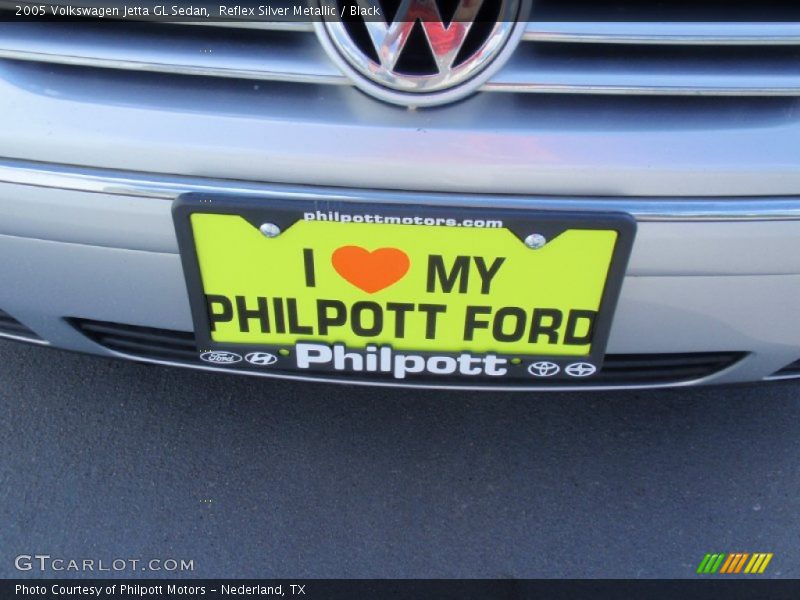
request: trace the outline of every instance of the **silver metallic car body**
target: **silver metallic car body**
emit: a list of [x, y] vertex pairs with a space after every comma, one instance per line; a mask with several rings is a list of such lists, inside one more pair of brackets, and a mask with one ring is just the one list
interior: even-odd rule
[[[390, 202], [628, 211], [640, 224], [607, 350], [619, 354], [742, 351], [749, 355], [731, 368], [693, 383], [724, 383], [764, 379], [800, 357], [800, 319], [795, 318], [800, 294], [800, 112], [800, 73], [759, 74], [746, 71], [719, 75], [652, 72], [638, 77], [625, 68], [615, 73], [550, 72], [538, 80], [513, 61], [486, 85], [487, 90], [454, 105], [416, 112], [384, 104], [347, 85], [324, 55], [303, 45], [314, 60], [279, 53], [261, 62], [219, 52], [208, 59], [181, 53], [180, 43], [161, 53], [138, 37], [111, 45], [61, 37], [32, 35], [38, 24], [0, 24], [0, 285], [0, 306], [53, 346], [120, 357], [78, 333], [64, 318], [77, 317], [186, 331], [193, 326], [170, 211], [172, 198], [185, 191], [243, 192], [264, 197], [319, 197]], [[577, 45], [601, 36], [615, 44], [662, 43], [798, 44], [800, 34], [795, 27], [672, 26], [655, 31], [620, 24], [590, 29], [552, 23], [527, 30], [527, 39], [566, 39]], [[539, 91], [572, 91], [562, 95], [539, 94], [519, 86], [540, 86]], [[280, 34], [313, 35], [305, 30]]]

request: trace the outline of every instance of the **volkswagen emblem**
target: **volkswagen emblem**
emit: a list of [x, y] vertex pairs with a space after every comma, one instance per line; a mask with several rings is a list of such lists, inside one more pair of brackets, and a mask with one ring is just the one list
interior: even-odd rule
[[594, 374], [598, 370], [595, 366], [589, 363], [583, 362], [576, 362], [578, 363], [573, 363], [565, 367], [565, 373], [573, 377], [586, 377]]
[[531, 364], [528, 368], [528, 372], [535, 377], [550, 377], [556, 375], [560, 370], [559, 365], [548, 361], [539, 361]]
[[317, 0], [324, 17], [314, 22], [317, 34], [327, 53], [338, 66], [362, 91], [385, 101], [408, 106], [429, 106], [451, 102], [477, 91], [511, 56], [524, 30], [529, 0], [400, 0], [399, 4], [390, 0]]

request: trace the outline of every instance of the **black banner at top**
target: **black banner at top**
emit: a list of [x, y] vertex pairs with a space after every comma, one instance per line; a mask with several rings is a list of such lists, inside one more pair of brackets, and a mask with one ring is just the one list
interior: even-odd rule
[[[254, 23], [271, 22], [299, 23], [328, 18], [356, 18], [368, 21], [391, 21], [403, 0], [91, 0], [49, 0], [42, 2], [27, 0], [0, 0], [0, 21], [60, 21], [81, 20], [120, 21], [219, 22], [234, 21]], [[641, 22], [753, 23], [800, 22], [800, 3], [783, 0], [762, 0], [748, 3], [717, 0], [672, 0], [668, 2], [641, 2], [634, 0], [482, 0], [481, 4], [499, 4], [503, 2], [518, 2], [525, 10], [515, 19], [533, 22]], [[431, 0], [431, 4], [437, 6], [446, 22], [461, 20], [458, 14], [459, 1]], [[414, 20], [428, 20], [424, 14], [415, 14]]]

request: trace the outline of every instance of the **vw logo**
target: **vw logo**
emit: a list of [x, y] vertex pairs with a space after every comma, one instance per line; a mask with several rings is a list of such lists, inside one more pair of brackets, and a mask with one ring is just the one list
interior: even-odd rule
[[586, 377], [594, 374], [597, 370], [596, 366], [585, 362], [580, 362], [576, 363], [573, 363], [565, 367], [565, 373], [573, 377]]
[[531, 364], [528, 368], [528, 372], [535, 377], [550, 377], [556, 375], [560, 370], [559, 365], [548, 361], [539, 361]]
[[402, 0], [398, 4], [389, 0], [316, 0], [324, 17], [315, 21], [316, 32], [327, 53], [339, 67], [362, 91], [385, 101], [408, 106], [427, 106], [446, 103], [462, 98], [479, 89], [511, 56], [524, 30], [530, 0]]
[[225, 365], [234, 364], [242, 361], [242, 357], [238, 354], [232, 352], [222, 351], [208, 351], [200, 354], [200, 359], [206, 362], [219, 365]]
[[278, 359], [275, 355], [265, 352], [251, 352], [245, 356], [245, 359], [248, 363], [259, 366], [268, 366], [276, 363]]

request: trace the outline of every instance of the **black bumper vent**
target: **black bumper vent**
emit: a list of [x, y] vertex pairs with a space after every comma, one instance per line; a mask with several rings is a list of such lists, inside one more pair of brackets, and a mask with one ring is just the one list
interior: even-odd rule
[[[609, 385], [666, 384], [699, 379], [716, 373], [732, 365], [744, 356], [744, 352], [714, 352], [708, 353], [665, 354], [611, 354], [606, 356], [602, 372], [587, 381], [575, 382], [553, 382], [554, 387], [567, 385], [584, 385], [588, 386]], [[199, 362], [193, 333], [79, 319], [70, 319], [73, 325], [93, 341], [111, 350], [133, 356], [142, 358], [188, 364], [198, 366]], [[546, 380], [536, 380], [535, 385], [547, 384]]]
[[771, 377], [800, 377], [800, 358], [799, 360], [792, 362], [773, 374]]
[[42, 341], [40, 337], [24, 325], [0, 309], [0, 334], [3, 334], [20, 338], [38, 341]]
[[71, 319], [72, 324], [93, 341], [111, 350], [139, 357], [174, 362], [183, 362], [196, 364], [198, 360], [198, 353], [196, 349], [193, 333], [97, 321], [77, 319]]
[[747, 354], [743, 352], [704, 352], [700, 353], [638, 354], [612, 354], [606, 355], [601, 373], [593, 377], [591, 383], [600, 383], [612, 385], [621, 384], [654, 383], [661, 384], [695, 380], [707, 377], [721, 371], [734, 364]]

